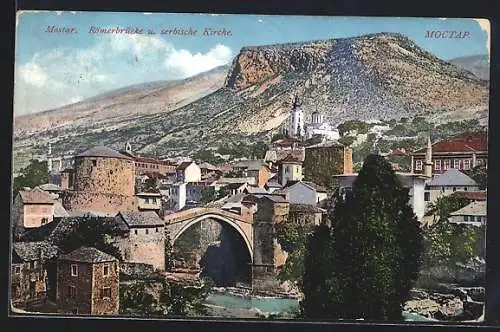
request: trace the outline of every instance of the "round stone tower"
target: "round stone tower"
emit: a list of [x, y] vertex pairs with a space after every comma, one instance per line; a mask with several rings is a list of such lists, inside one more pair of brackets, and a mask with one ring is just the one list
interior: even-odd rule
[[136, 205], [134, 196], [135, 192], [135, 165], [133, 159], [114, 150], [103, 146], [99, 146], [90, 149], [76, 156], [74, 166], [74, 189], [65, 202], [67, 207], [70, 211], [88, 211], [110, 213], [122, 211], [135, 211]]

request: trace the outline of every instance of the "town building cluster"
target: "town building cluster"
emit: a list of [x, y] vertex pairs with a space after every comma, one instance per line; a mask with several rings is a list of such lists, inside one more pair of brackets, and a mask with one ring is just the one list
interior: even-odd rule
[[[256, 227], [249, 237], [253, 237], [253, 262], [255, 266], [253, 277], [266, 283], [269, 267], [278, 268], [284, 264], [287, 254], [266, 254], [254, 244], [268, 239], [272, 242], [273, 225], [288, 221], [307, 227], [324, 222], [325, 206], [332, 188], [313, 175], [320, 174], [323, 160], [327, 171], [327, 177], [336, 179], [341, 194], [349, 190], [358, 175], [352, 171], [352, 150], [337, 143], [326, 142], [307, 148], [297, 136], [321, 134], [332, 140], [336, 139], [335, 131], [325, 125], [319, 113], [315, 112], [311, 126], [303, 126], [303, 113], [294, 102], [291, 130], [292, 135], [272, 142], [262, 160], [251, 159], [218, 165], [184, 158], [165, 160], [135, 154], [129, 142], [120, 152], [104, 146], [93, 147], [74, 156], [73, 167], [61, 170], [53, 179], [55, 183], [44, 184], [34, 188], [22, 188], [14, 200], [11, 216], [13, 238], [11, 276], [11, 304], [17, 308], [30, 308], [39, 305], [53, 305], [53, 312], [98, 315], [119, 315], [119, 282], [133, 278], [126, 272], [143, 267], [160, 275], [165, 275], [165, 241], [168, 227], [204, 209], [241, 223], [245, 227]], [[469, 195], [471, 205], [452, 214], [452, 222], [477, 226], [486, 223], [486, 191], [480, 191], [476, 182], [461, 171], [482, 163], [487, 164], [487, 145], [483, 134], [469, 134], [432, 144], [411, 154], [413, 168], [411, 173], [397, 173], [403, 184], [410, 189], [410, 203], [422, 224], [431, 224], [433, 220], [425, 220], [426, 209], [441, 196], [454, 194]], [[105, 229], [110, 241], [118, 250], [120, 255], [111, 255], [87, 244], [71, 247], [72, 236], [81, 229]], [[177, 223], [173, 240], [190, 223]]]

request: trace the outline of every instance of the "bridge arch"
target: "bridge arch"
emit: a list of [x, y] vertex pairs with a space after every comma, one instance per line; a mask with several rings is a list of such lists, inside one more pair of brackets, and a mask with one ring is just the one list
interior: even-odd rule
[[247, 247], [250, 257], [251, 262], [253, 262], [253, 244], [251, 240], [244, 231], [239, 224], [239, 223], [231, 219], [218, 214], [212, 213], [208, 213], [197, 217], [190, 220], [182, 224], [182, 225], [172, 236], [171, 241], [173, 245], [178, 238], [190, 227], [203, 220], [208, 219], [213, 219], [224, 222], [234, 228], [242, 237]]

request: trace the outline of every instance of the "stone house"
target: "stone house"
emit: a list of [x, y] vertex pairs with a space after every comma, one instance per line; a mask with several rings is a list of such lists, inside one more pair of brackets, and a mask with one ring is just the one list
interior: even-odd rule
[[217, 176], [222, 174], [222, 172], [215, 166], [207, 162], [204, 162], [199, 165], [202, 177], [206, 177], [210, 175]]
[[462, 208], [450, 214], [450, 223], [457, 224], [469, 225], [474, 226], [484, 226], [487, 222], [487, 201], [475, 201]]
[[319, 185], [326, 187], [329, 187], [331, 183], [332, 177], [336, 175], [349, 174], [353, 174], [352, 152], [351, 148], [342, 145], [338, 143], [325, 142], [312, 146], [307, 147], [305, 150], [305, 158], [302, 165], [304, 178]]
[[426, 184], [425, 189], [425, 196], [424, 198], [426, 206], [437, 201], [441, 197], [450, 195], [458, 191], [478, 191], [480, 186], [470, 177], [458, 170], [451, 168], [443, 173], [435, 177]]
[[303, 181], [289, 181], [280, 191], [281, 194], [285, 195], [286, 200], [291, 204], [304, 204], [315, 205], [322, 204], [327, 198], [327, 190], [323, 187], [315, 184], [311, 182]]
[[10, 275], [11, 283], [10, 287], [11, 291], [10, 296], [12, 303], [15, 307], [24, 307], [37, 301], [44, 300], [47, 296], [47, 292], [50, 291], [50, 285], [47, 276], [47, 269], [50, 269], [50, 265], [58, 253], [58, 248], [46, 241], [39, 241], [35, 242], [14, 242], [12, 245], [12, 250], [11, 271]]
[[177, 181], [183, 183], [193, 182], [197, 182], [201, 181], [201, 171], [198, 165], [193, 161], [186, 161], [179, 164], [176, 169], [176, 173]]
[[161, 210], [162, 206], [161, 194], [156, 192], [141, 192], [136, 194], [136, 195], [138, 202], [138, 207], [139, 211], [153, 211], [158, 213]]
[[186, 184], [186, 200], [194, 202], [201, 202], [204, 190], [210, 191], [214, 194], [219, 190], [218, 186], [216, 181], [212, 181], [208, 181], [192, 182]]
[[269, 166], [262, 160], [243, 160], [233, 165], [233, 171], [242, 177], [251, 177], [255, 179], [255, 182], [258, 187], [263, 188], [265, 184], [274, 174], [272, 172]]
[[135, 195], [135, 167], [133, 159], [107, 147], [102, 146], [98, 146], [85, 151], [76, 156], [74, 166], [74, 184], [72, 190], [66, 190], [63, 199], [63, 205], [69, 211], [90, 211], [106, 213], [116, 213], [119, 211], [137, 211], [137, 207]]
[[88, 315], [119, 315], [119, 264], [117, 258], [91, 247], [81, 247], [67, 254], [60, 255], [57, 262], [57, 305], [61, 312], [68, 313]]
[[[409, 203], [413, 210], [417, 218], [421, 222], [423, 222], [426, 209], [424, 198], [425, 185], [428, 178], [420, 174], [396, 172], [397, 177], [403, 186], [409, 190]], [[352, 174], [349, 174], [334, 176], [334, 185], [337, 186], [340, 194], [345, 196], [346, 192], [352, 190], [353, 185], [358, 176], [357, 172]]]
[[142, 212], [120, 212], [115, 218], [117, 222], [126, 224], [129, 230], [128, 236], [123, 238], [118, 241], [118, 245], [122, 252], [122, 256], [125, 261], [152, 264], [156, 269], [165, 270], [165, 226], [164, 222], [155, 212], [149, 211]]
[[187, 198], [187, 187], [186, 183], [178, 182], [167, 182], [169, 183], [164, 183], [160, 185], [159, 191], [162, 197], [163, 203], [165, 210], [170, 211], [178, 211], [184, 208], [186, 204]]
[[29, 188], [23, 188], [16, 197], [12, 208], [11, 221], [11, 225], [14, 231], [15, 237], [27, 229], [39, 227], [48, 223], [52, 222], [55, 208], [55, 201], [50, 194], [38, 188], [31, 189]]
[[310, 229], [321, 224], [323, 215], [326, 211], [317, 207], [313, 205], [307, 204], [292, 204], [291, 202], [289, 209], [289, 214], [288, 221], [304, 227]]
[[303, 178], [302, 165], [302, 161], [295, 157], [290, 155], [285, 158], [279, 161], [278, 162], [278, 172], [280, 181], [283, 186], [290, 181], [301, 181]]

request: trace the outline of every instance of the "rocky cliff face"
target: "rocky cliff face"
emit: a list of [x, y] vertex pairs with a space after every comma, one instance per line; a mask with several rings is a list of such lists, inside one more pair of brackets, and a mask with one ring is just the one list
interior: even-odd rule
[[[308, 118], [315, 109], [319, 109], [333, 125], [352, 119], [384, 119], [419, 116], [452, 120], [457, 119], [486, 118], [488, 105], [488, 83], [470, 72], [439, 59], [423, 49], [403, 35], [390, 33], [380, 33], [351, 38], [243, 48], [233, 61], [219, 89], [196, 100], [165, 112], [153, 112], [127, 122], [114, 121], [113, 126], [104, 131], [91, 131], [81, 127], [65, 138], [62, 146], [53, 145], [53, 149], [85, 149], [97, 143], [122, 148], [125, 140], [130, 139], [139, 152], [162, 155], [187, 153], [208, 147], [245, 140], [254, 141], [259, 138], [269, 137], [279, 129], [289, 117], [292, 97], [297, 94]], [[49, 130], [39, 135], [30, 135], [31, 142], [41, 142], [48, 137], [56, 135]], [[141, 103], [127, 102], [127, 108], [142, 108]], [[26, 140], [18, 138], [18, 145], [26, 144]]]

